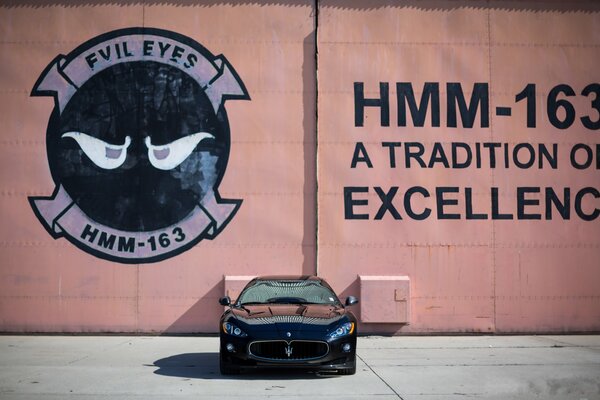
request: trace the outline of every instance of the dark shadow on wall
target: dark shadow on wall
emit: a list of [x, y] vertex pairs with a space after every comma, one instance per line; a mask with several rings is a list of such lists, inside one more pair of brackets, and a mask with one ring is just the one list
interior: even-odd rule
[[353, 305], [349, 309], [357, 318], [360, 322], [360, 301], [363, 301], [360, 297], [360, 283], [357, 277], [350, 285], [344, 289], [340, 291], [334, 287], [334, 289], [337, 293], [338, 297], [342, 303], [345, 303], [346, 298], [349, 296], [356, 296], [359, 300], [359, 304]]
[[[193, 305], [173, 322], [170, 326], [163, 331], [163, 334], [200, 333], [211, 333], [218, 332], [219, 319], [224, 308], [218, 304], [218, 299], [223, 296], [224, 290], [224, 282], [221, 280]], [[203, 321], [211, 321], [214, 323], [210, 326], [203, 326], [199, 324]]]
[[303, 122], [304, 183], [303, 188], [303, 226], [302, 249], [303, 257], [302, 274], [309, 275], [316, 274], [317, 252], [316, 240], [317, 236], [317, 184], [316, 167], [317, 163], [316, 132], [317, 117], [316, 76], [316, 43], [315, 30], [304, 39], [303, 45], [302, 86]]
[[[500, 0], [406, 0], [319, 0], [319, 6], [323, 8], [327, 7], [354, 10], [370, 10], [382, 8], [410, 7], [425, 10], [448, 10], [464, 8], [486, 8], [508, 10], [527, 10], [539, 12], [549, 11], [570, 12], [574, 11], [591, 12], [600, 11], [600, 2], [593, 0], [574, 0], [570, 1], [558, 0], [532, 0], [526, 1]], [[240, 0], [236, 1], [202, 0], [186, 0], [170, 1], [150, 0], [146, 1], [134, 0], [81, 0], [3, 0], [0, 8], [38, 8], [55, 6], [72, 7], [109, 5], [124, 6], [183, 6], [206, 7], [223, 5], [234, 6], [244, 5], [263, 6], [285, 6], [296, 7], [301, 6], [312, 7], [315, 1], [297, 0], [272, 0], [262, 1]]]

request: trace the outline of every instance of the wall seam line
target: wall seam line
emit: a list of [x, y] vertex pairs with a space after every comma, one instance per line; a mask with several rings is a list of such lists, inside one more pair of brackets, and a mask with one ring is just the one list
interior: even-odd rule
[[318, 127], [319, 107], [318, 109], [319, 91], [318, 71], [319, 69], [318, 46], [318, 37], [320, 4], [319, 0], [314, 0], [314, 51], [315, 69], [314, 73], [315, 85], [315, 107], [314, 111], [315, 115], [315, 138], [314, 143], [315, 159], [315, 171], [314, 175], [315, 183], [315, 198], [314, 196], [315, 207], [315, 275], [319, 276], [319, 166], [318, 145], [319, 139], [318, 135], [319, 131]]
[[[488, 50], [488, 78], [489, 108], [488, 112], [490, 113], [489, 119], [490, 137], [491, 141], [494, 142], [493, 115], [491, 111], [493, 109], [492, 100], [492, 48], [491, 17], [490, 0], [488, 0], [487, 16]], [[497, 321], [496, 298], [496, 229], [495, 231], [496, 225], [494, 220], [492, 220], [492, 235], [491, 239], [492, 255], [492, 305], [493, 309], [492, 324], [492, 330], [495, 334], [497, 331]], [[494, 169], [490, 167], [491, 182], [493, 188], [495, 185], [495, 178]]]

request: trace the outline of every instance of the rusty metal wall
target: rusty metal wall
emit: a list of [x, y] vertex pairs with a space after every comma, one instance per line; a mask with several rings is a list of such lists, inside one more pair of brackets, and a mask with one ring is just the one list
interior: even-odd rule
[[[549, 1], [409, 2], [397, 3], [323, 0], [320, 9], [318, 40], [319, 62], [318, 121], [319, 209], [318, 272], [352, 293], [363, 292], [363, 305], [371, 299], [382, 304], [379, 311], [364, 306], [375, 320], [389, 310], [387, 304], [395, 302], [393, 289], [383, 296], [377, 286], [366, 292], [356, 275], [397, 276], [410, 278], [410, 323], [364, 324], [362, 330], [382, 332], [507, 332], [584, 331], [600, 329], [600, 302], [599, 221], [574, 212], [575, 194], [590, 187], [588, 195], [580, 195], [584, 213], [595, 214], [600, 205], [597, 194], [600, 172], [595, 160], [587, 168], [577, 169], [570, 160], [571, 150], [581, 143], [597, 161], [598, 124], [586, 128], [581, 118], [599, 119], [595, 95], [600, 77], [598, 72], [600, 20], [597, 5], [591, 2], [566, 3]], [[446, 102], [452, 92], [456, 95], [460, 83], [467, 106], [477, 83], [488, 92], [489, 122], [481, 118], [481, 107], [469, 127], [458, 115], [453, 126], [448, 109], [456, 109], [455, 101]], [[576, 114], [571, 124], [560, 129], [548, 118], [555, 111], [558, 120], [567, 120], [565, 110], [549, 110], [552, 90], [561, 84], [573, 87], [573, 97], [561, 92], [553, 99], [570, 101]], [[563, 202], [565, 187], [571, 190], [570, 216], [566, 220], [554, 210], [551, 219], [546, 218], [546, 187], [555, 190]], [[534, 165], [517, 167], [511, 154], [519, 144], [534, 146]], [[492, 165], [488, 154], [477, 167], [475, 159], [476, 143], [498, 143], [498, 163]], [[407, 83], [414, 90], [415, 104], [428, 110], [419, 127], [399, 91], [407, 96]], [[517, 102], [516, 96], [530, 84], [535, 84], [536, 107], [528, 127], [526, 99]], [[556, 167], [546, 164], [540, 169], [538, 144], [557, 145]], [[456, 167], [452, 165], [452, 143], [461, 143], [473, 150], [472, 165], [459, 167], [466, 157], [461, 149]], [[428, 83], [438, 85], [439, 110], [434, 111], [432, 96], [427, 106], [420, 102]], [[405, 148], [417, 151], [422, 145], [424, 167], [413, 158], [407, 167]], [[387, 101], [389, 121], [382, 120], [382, 98]], [[492, 218], [495, 202], [498, 214], [511, 214], [511, 219]], [[509, 146], [509, 166], [504, 165], [504, 146]], [[518, 215], [519, 206], [524, 214], [537, 214], [538, 220]], [[519, 152], [521, 165], [528, 161], [528, 156]], [[403, 109], [407, 121], [398, 121]], [[424, 219], [422, 214], [427, 208], [432, 212]], [[409, 216], [407, 201], [416, 217]], [[362, 109], [364, 120], [355, 119]], [[379, 84], [387, 85], [387, 95]]]
[[[600, 227], [595, 210], [600, 209], [597, 93], [600, 29], [600, 8], [593, 2], [515, 1], [360, 1], [202, 2], [86, 2], [25, 0], [0, 4], [0, 46], [5, 57], [0, 67], [0, 155], [0, 330], [26, 332], [214, 332], [221, 308], [216, 301], [237, 278], [268, 274], [315, 274], [323, 275], [342, 296], [361, 294], [361, 331], [382, 333], [599, 331], [600, 327]], [[128, 261], [89, 247], [92, 233], [67, 240], [65, 233], [49, 233], [30, 201], [51, 196], [59, 183], [49, 168], [48, 126], [55, 104], [52, 96], [31, 96], [33, 89], [58, 55], [67, 55], [105, 33], [131, 27], [160, 28], [194, 41], [215, 56], [223, 55], [247, 91], [249, 100], [223, 99], [231, 137], [227, 167], [217, 190], [221, 198], [243, 201], [214, 238], [205, 232], [188, 248], [152, 259], [141, 256]], [[511, 152], [520, 144], [557, 146], [556, 166], [535, 164], [519, 168], [509, 153], [510, 166], [503, 166], [505, 145]], [[483, 151], [481, 166], [451, 167], [452, 143]], [[546, 217], [547, 187], [564, 200], [564, 188], [570, 189], [568, 220], [551, 203], [552, 217]], [[411, 95], [425, 115], [420, 127], [407, 105], [405, 122], [399, 121], [399, 111]], [[405, 164], [406, 145], [423, 149], [424, 168], [414, 156], [410, 167]], [[491, 166], [483, 143], [499, 143], [497, 165]], [[522, 145], [517, 162], [526, 162], [528, 147]], [[514, 98], [530, 84], [536, 85], [519, 100]], [[570, 119], [564, 99], [573, 107], [574, 119]], [[448, 109], [457, 108], [455, 128]], [[526, 113], [528, 101], [536, 105], [535, 113]], [[381, 114], [387, 101], [389, 124]], [[585, 160], [591, 151], [590, 165], [577, 169]], [[435, 92], [439, 97], [439, 111], [434, 110]], [[418, 103], [430, 94], [430, 103]], [[481, 94], [480, 103], [469, 100]]]
[[[213, 2], [205, 5], [131, 2], [117, 5], [113, 2], [56, 2], [16, 2], [0, 6], [0, 37], [3, 54], [12, 55], [0, 66], [2, 135], [0, 142], [2, 158], [0, 170], [2, 227], [0, 233], [0, 331], [74, 331], [215, 332], [221, 308], [217, 302], [224, 289], [223, 276], [286, 273], [314, 273], [315, 254], [315, 75], [313, 6], [311, 2], [296, 2], [293, 6], [246, 3]], [[228, 166], [218, 190], [224, 199], [242, 199], [242, 205], [224, 230], [213, 240], [206, 239], [179, 255], [154, 263], [127, 264], [105, 260], [80, 250], [64, 238], [52, 239], [34, 214], [27, 198], [33, 196], [50, 196], [55, 186], [49, 170], [46, 148], [46, 128], [54, 105], [52, 97], [29, 97], [33, 86], [46, 67], [58, 54], [67, 54], [81, 44], [97, 36], [116, 29], [145, 26], [170, 30], [195, 40], [215, 55], [223, 54], [243, 81], [251, 100], [228, 100], [225, 104], [231, 132], [231, 142]]]

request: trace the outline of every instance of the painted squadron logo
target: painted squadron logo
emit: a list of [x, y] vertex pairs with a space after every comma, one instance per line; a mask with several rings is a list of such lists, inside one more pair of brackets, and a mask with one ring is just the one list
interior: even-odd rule
[[146, 263], [166, 259], [187, 250], [202, 239], [212, 239], [221, 232], [239, 208], [242, 200], [226, 200], [219, 197], [218, 188], [225, 171], [230, 147], [229, 128], [224, 102], [229, 99], [249, 99], [246, 89], [237, 74], [222, 55], [214, 56], [197, 42], [174, 32], [148, 28], [130, 28], [107, 33], [85, 43], [66, 56], [59, 55], [44, 71], [33, 88], [32, 96], [53, 96], [55, 101], [46, 136], [49, 166], [56, 187], [51, 197], [30, 197], [33, 210], [54, 239], [64, 237], [85, 251], [99, 257], [125, 263]]

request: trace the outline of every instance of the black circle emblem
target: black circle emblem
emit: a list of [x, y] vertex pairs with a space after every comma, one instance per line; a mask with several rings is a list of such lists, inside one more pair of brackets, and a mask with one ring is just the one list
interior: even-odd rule
[[131, 28], [107, 33], [85, 43], [66, 56], [58, 56], [41, 75], [32, 92], [33, 96], [53, 96], [56, 102], [46, 133], [49, 166], [56, 188], [52, 197], [30, 198], [34, 212], [54, 238], [65, 237], [82, 249], [99, 257], [126, 263], [155, 262], [182, 252], [204, 238], [212, 239], [227, 225], [241, 204], [241, 200], [223, 200], [217, 192], [225, 171], [230, 148], [230, 133], [224, 102], [228, 99], [249, 99], [243, 83], [223, 56], [214, 56], [195, 41], [173, 32], [148, 28]]

